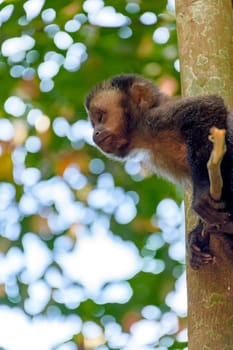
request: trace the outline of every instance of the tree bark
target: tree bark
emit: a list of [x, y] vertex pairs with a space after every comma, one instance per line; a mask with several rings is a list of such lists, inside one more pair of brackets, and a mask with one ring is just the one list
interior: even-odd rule
[[[207, 94], [218, 94], [222, 96], [230, 109], [233, 109], [233, 46], [232, 36], [233, 32], [232, 11], [232, 4], [230, 0], [176, 0], [177, 30], [180, 57], [182, 92], [183, 96], [189, 96]], [[233, 253], [228, 248], [222, 235], [212, 234], [210, 243], [212, 251], [216, 258], [215, 264], [210, 264], [197, 271], [192, 270], [187, 263], [188, 312], [188, 326], [189, 350], [233, 350]], [[186, 193], [186, 221], [187, 233], [191, 230], [197, 221], [190, 207], [191, 201], [191, 193]]]

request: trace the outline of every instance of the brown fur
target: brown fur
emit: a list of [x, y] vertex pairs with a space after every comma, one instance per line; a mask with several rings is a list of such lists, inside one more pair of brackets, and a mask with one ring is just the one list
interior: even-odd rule
[[[108, 89], [104, 89], [96, 92], [89, 101], [89, 115], [94, 128], [102, 130], [103, 119], [104, 121], [104, 132], [115, 136], [114, 140], [114, 144], [110, 144], [108, 138], [101, 142], [94, 139], [101, 150], [116, 156], [120, 156], [115, 148], [123, 144], [128, 144], [127, 155], [136, 150], [149, 151], [149, 156], [146, 160], [147, 165], [155, 172], [160, 175], [168, 178], [172, 181], [184, 185], [190, 184], [190, 173], [187, 158], [187, 147], [182, 141], [179, 134], [173, 130], [168, 130], [162, 131], [154, 137], [150, 130], [141, 128], [136, 128], [131, 132], [130, 139], [130, 145], [124, 140], [128, 140], [125, 112], [122, 106], [124, 103], [122, 96], [117, 89]], [[140, 102], [140, 98], [139, 94], [141, 91], [137, 89], [136, 100]], [[99, 123], [99, 113], [104, 114], [102, 123]], [[144, 105], [147, 102], [143, 101]], [[172, 153], [171, 150], [171, 143], [172, 145]]]

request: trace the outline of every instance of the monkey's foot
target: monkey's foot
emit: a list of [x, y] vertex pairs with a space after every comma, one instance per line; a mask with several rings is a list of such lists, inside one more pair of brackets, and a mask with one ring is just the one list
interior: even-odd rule
[[206, 231], [204, 231], [202, 223], [200, 223], [194, 230], [189, 233], [188, 238], [188, 246], [190, 265], [193, 269], [198, 269], [207, 264], [212, 263], [214, 262], [214, 258], [212, 254], [210, 253], [209, 248], [209, 233]]
[[209, 194], [210, 193], [204, 193], [197, 197], [193, 204], [193, 207], [196, 212], [202, 220], [210, 224], [219, 224], [224, 225], [230, 221], [231, 220], [231, 216], [228, 212], [224, 211], [225, 207], [225, 203], [222, 201], [217, 201], [213, 200]]

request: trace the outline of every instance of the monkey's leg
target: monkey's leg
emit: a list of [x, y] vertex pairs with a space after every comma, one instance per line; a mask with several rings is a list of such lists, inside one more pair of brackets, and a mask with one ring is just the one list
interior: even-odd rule
[[193, 185], [193, 208], [198, 215], [202, 220], [211, 224], [224, 224], [230, 221], [229, 214], [225, 210], [225, 203], [220, 200], [216, 200], [211, 197], [210, 190], [210, 183], [207, 165], [211, 152], [211, 144], [205, 145], [200, 145], [200, 141], [196, 146], [195, 139], [192, 134], [188, 140], [188, 157], [191, 170]]

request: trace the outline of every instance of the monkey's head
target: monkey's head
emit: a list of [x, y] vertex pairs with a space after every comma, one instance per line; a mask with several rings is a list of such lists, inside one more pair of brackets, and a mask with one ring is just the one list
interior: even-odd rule
[[149, 81], [140, 76], [132, 75], [120, 75], [99, 84], [89, 93], [86, 99], [85, 106], [91, 121], [93, 128], [93, 139], [97, 146], [106, 154], [120, 158], [126, 157], [134, 147], [133, 142], [136, 133], [141, 132], [138, 129], [139, 123], [150, 108], [158, 106], [163, 95], [159, 92], [158, 88]]

